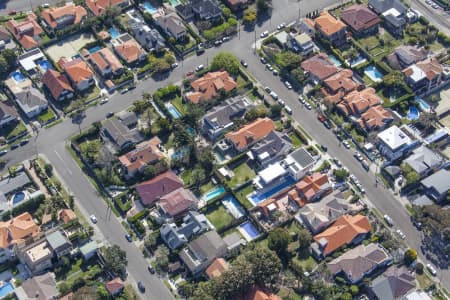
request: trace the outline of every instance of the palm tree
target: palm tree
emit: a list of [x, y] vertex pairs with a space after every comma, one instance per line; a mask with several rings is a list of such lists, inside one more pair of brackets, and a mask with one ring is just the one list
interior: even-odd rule
[[424, 127], [424, 128], [429, 129], [433, 126], [435, 125], [438, 120], [437, 115], [434, 111], [433, 113], [427, 112], [422, 112], [417, 120], [417, 124], [418, 123]]

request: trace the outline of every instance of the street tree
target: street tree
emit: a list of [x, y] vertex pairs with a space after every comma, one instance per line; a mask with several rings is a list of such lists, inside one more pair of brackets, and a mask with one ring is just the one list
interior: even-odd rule
[[256, 6], [258, 13], [262, 13], [267, 11], [272, 5], [272, 1], [270, 0], [256, 0]]
[[280, 104], [276, 103], [270, 106], [270, 116], [275, 119], [280, 117], [281, 115], [282, 108]]
[[249, 8], [244, 11], [243, 22], [243, 23], [248, 25], [252, 25], [255, 23], [256, 19], [256, 10], [251, 8]]
[[214, 58], [211, 64], [211, 70], [215, 71], [216, 70], [224, 69], [225, 70], [231, 74], [236, 75], [240, 72], [239, 71], [240, 64], [237, 58], [230, 52], [224, 52], [226, 51], [218, 53]]
[[301, 61], [302, 61], [302, 57], [301, 56], [290, 51], [284, 51], [278, 54], [277, 55], [276, 60], [278, 65], [288, 71], [290, 71], [299, 66]]
[[122, 277], [124, 277], [125, 273], [125, 270], [128, 263], [126, 252], [121, 249], [118, 245], [114, 245], [104, 249], [103, 255], [105, 262], [104, 269], [114, 274], [116, 274]]
[[411, 248], [407, 250], [406, 250], [404, 254], [404, 259], [406, 264], [409, 265], [414, 261], [417, 259], [417, 251]]

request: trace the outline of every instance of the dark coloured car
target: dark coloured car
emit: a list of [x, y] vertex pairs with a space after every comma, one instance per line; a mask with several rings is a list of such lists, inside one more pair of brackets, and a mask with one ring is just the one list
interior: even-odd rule
[[324, 120], [323, 122], [324, 126], [328, 129], [331, 129], [331, 125], [329, 121], [328, 120]]
[[113, 112], [109, 112], [106, 114], [106, 118], [110, 118], [115, 114]]
[[0, 156], [2, 156], [8, 153], [8, 150], [1, 150], [0, 152]]
[[130, 86], [128, 89], [129, 91], [134, 89], [137, 87], [134, 85]]
[[261, 63], [266, 64], [267, 63], [264, 57], [261, 57], [260, 59]]
[[131, 243], [132, 242], [132, 238], [130, 234], [126, 234], [125, 237], [127, 240], [127, 241]]
[[29, 141], [27, 138], [26, 140], [22, 140], [20, 143], [20, 146], [22, 146], [26, 145]]
[[143, 283], [142, 282], [138, 282], [137, 287], [138, 285], [138, 290], [139, 288], [140, 292], [144, 293], [145, 291], [145, 287]]
[[11, 150], [15, 149], [19, 147], [19, 144], [14, 144], [10, 146]]
[[240, 61], [240, 62], [242, 66], [245, 66], [243, 67], [247, 68], [248, 64], [243, 60]]
[[326, 152], [327, 150], [327, 146], [325, 145], [321, 145], [322, 150]]
[[154, 269], [151, 265], [148, 266], [148, 270], [151, 274], [155, 274], [155, 270]]

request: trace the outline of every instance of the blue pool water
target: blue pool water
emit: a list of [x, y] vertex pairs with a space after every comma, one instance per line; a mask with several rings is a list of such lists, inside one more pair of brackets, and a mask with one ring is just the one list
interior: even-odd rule
[[48, 70], [51, 69], [52, 69], [52, 67], [51, 63], [47, 60], [43, 59], [45, 60], [41, 60], [36, 63], [40, 66], [40, 67], [44, 73]]
[[420, 109], [425, 112], [429, 112], [431, 109], [431, 108], [427, 102], [420, 98], [416, 97], [415, 100], [416, 103], [418, 103]]
[[367, 66], [364, 70], [364, 74], [368, 76], [372, 81], [377, 82], [381, 82], [382, 80], [383, 75], [382, 74], [374, 65], [369, 65], [371, 66]]
[[206, 201], [208, 201], [224, 193], [225, 192], [225, 188], [223, 186], [219, 186], [207, 192], [207, 193], [203, 195], [203, 199]]
[[2, 298], [11, 293], [14, 289], [13, 285], [9, 282], [5, 282], [0, 288], [0, 298]]
[[349, 61], [350, 66], [353, 67], [354, 67], [366, 61], [366, 60], [360, 53], [359, 56], [356, 58]]
[[19, 203], [25, 199], [25, 193], [21, 191], [22, 192], [19, 192], [14, 195], [12, 200], [13, 204], [14, 205], [18, 203]]
[[249, 200], [255, 205], [265, 200], [266, 199], [271, 197], [275, 195], [286, 188], [296, 183], [295, 179], [290, 176], [288, 176], [282, 181], [277, 184], [271, 188], [261, 193], [256, 192], [256, 193], [250, 196], [249, 195]]
[[410, 106], [409, 109], [409, 111], [407, 115], [407, 119], [410, 120], [415, 120], [419, 118], [419, 112], [417, 108], [418, 107], [412, 106]]
[[144, 1], [143, 6], [146, 11], [147, 12], [151, 14], [155, 13], [157, 10], [156, 8], [152, 6], [149, 2], [145, 2]]
[[243, 223], [239, 226], [253, 239], [254, 239], [260, 235], [260, 233], [250, 221], [247, 221]]
[[330, 54], [328, 56], [329, 58], [333, 63], [336, 67], [340, 67], [342, 64], [334, 55]]
[[19, 83], [24, 81], [26, 79], [25, 74], [24, 76], [21, 72], [17, 71], [16, 71], [11, 74], [11, 75], [14, 79], [15, 81]]
[[169, 112], [175, 120], [176, 119], [177, 119], [181, 117], [182, 115], [171, 103], [167, 103], [166, 106]]
[[96, 46], [94, 47], [89, 49], [88, 52], [91, 54], [96, 52], [102, 49], [101, 48], [100, 46]]
[[115, 27], [111, 27], [108, 31], [111, 36], [113, 39], [117, 38], [120, 34]]
[[178, 5], [180, 2], [177, 0], [169, 0], [170, 4], [174, 7]]
[[189, 154], [189, 147], [186, 146], [182, 148], [172, 154], [171, 157], [173, 159], [181, 159], [187, 154]]
[[227, 209], [236, 219], [240, 218], [246, 214], [245, 210], [243, 208], [237, 200], [237, 199], [232, 196], [232, 195], [228, 195], [223, 198], [222, 203]]

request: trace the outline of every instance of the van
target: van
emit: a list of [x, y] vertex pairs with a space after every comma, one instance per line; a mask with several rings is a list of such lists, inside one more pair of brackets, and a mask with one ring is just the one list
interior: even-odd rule
[[283, 107], [285, 108], [286, 112], [290, 115], [292, 115], [292, 109], [288, 106]]
[[271, 93], [270, 91], [270, 96], [275, 100], [277, 100], [279, 98], [277, 94], [273, 91]]

